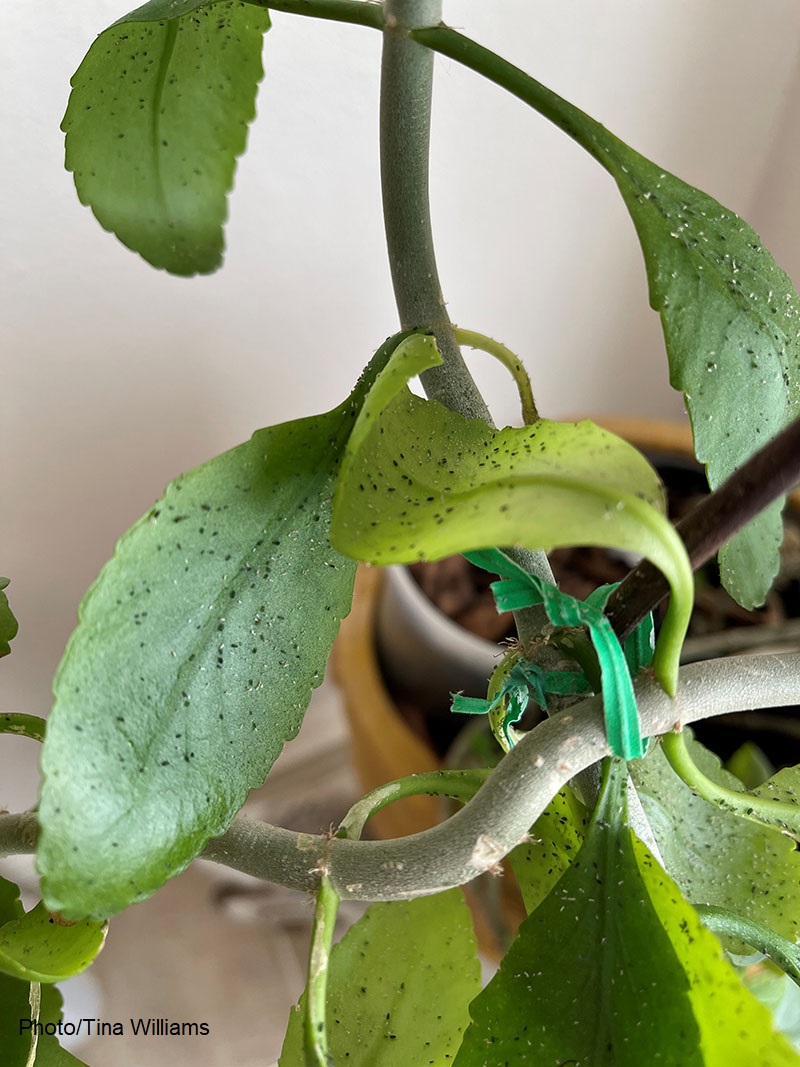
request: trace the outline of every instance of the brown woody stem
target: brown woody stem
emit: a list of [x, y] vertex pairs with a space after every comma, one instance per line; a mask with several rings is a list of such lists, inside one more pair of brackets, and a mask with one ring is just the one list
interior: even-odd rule
[[[716, 490], [703, 499], [676, 527], [687, 549], [693, 569], [697, 569], [715, 555], [719, 548], [767, 506], [800, 482], [800, 419], [797, 419], [739, 468]], [[609, 599], [606, 611], [618, 636], [623, 639], [630, 634], [649, 611], [653, 610], [668, 593], [668, 585], [662, 574], [651, 564], [643, 559], [626, 577]]]

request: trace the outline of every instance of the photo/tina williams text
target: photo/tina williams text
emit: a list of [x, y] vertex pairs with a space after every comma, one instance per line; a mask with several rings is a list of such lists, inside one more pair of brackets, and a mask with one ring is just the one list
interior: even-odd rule
[[212, 1030], [207, 1022], [189, 1021], [175, 1021], [165, 1017], [133, 1018], [123, 1021], [110, 1021], [97, 1018], [84, 1017], [74, 1021], [42, 1022], [28, 1018], [19, 1019], [19, 1035], [34, 1032], [39, 1036], [120, 1036], [129, 1035], [145, 1037], [175, 1037], [208, 1036]]

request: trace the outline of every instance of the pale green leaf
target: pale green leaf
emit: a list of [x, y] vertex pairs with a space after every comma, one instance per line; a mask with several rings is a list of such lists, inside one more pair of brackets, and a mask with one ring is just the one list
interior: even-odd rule
[[725, 764], [725, 769], [738, 778], [746, 789], [754, 789], [761, 785], [774, 774], [775, 767], [760, 747], [754, 741], [746, 741], [735, 751]]
[[89, 966], [103, 946], [106, 934], [106, 925], [85, 920], [69, 925], [63, 925], [51, 916], [41, 902], [26, 914], [0, 926], [0, 971], [24, 980], [45, 983], [57, 982], [77, 974]]
[[561, 545], [594, 544], [632, 550], [651, 559], [667, 576], [673, 591], [665, 653], [656, 659], [656, 673], [669, 687], [673, 682], [678, 652], [693, 598], [692, 573], [682, 545], [663, 514], [663, 492], [657, 476], [641, 454], [620, 439], [589, 422], [566, 424], [542, 420], [528, 427], [493, 430], [480, 420], [468, 420], [434, 402], [414, 397], [405, 386], [410, 377], [441, 361], [432, 338], [414, 335], [401, 344], [372, 389], [348, 444], [334, 503], [332, 538], [339, 550], [374, 563], [405, 563], [498, 545], [548, 550]]
[[[467, 1005], [480, 989], [480, 974], [470, 916], [459, 889], [408, 901], [374, 904], [331, 952], [327, 1005], [329, 1046], [334, 1062], [352, 1067], [445, 1067], [451, 1063], [468, 1021]], [[292, 1011], [279, 1067], [305, 1067], [303, 1046], [301, 1007]]]
[[[371, 370], [348, 400], [329, 413], [257, 432], [251, 440], [174, 481], [158, 504], [125, 535], [81, 605], [79, 625], [72, 636], [55, 680], [55, 697], [43, 750], [38, 863], [47, 906], [68, 918], [103, 918], [146, 896], [186, 866], [210, 838], [223, 832], [252, 788], [261, 784], [285, 742], [297, 734], [312, 691], [320, 682], [339, 623], [350, 607], [356, 565], [330, 547], [330, 501], [341, 454], [372, 376]], [[372, 362], [381, 367], [392, 344], [387, 342]]]
[[[629, 768], [668, 871], [691, 904], [710, 905], [733, 911], [766, 926], [793, 943], [800, 933], [800, 856], [792, 840], [780, 832], [726, 811], [696, 796], [671, 769], [659, 746], [653, 746], [645, 759], [630, 763]], [[687, 739], [691, 758], [706, 776], [718, 784], [741, 792], [741, 782], [722, 768], [718, 759], [698, 742]], [[726, 939], [726, 944], [736, 952], [746, 951], [743, 944]]]
[[244, 151], [249, 121], [254, 117], [256, 88], [263, 74], [261, 52], [263, 35], [270, 25], [267, 11], [250, 3], [153, 0], [116, 23], [97, 38], [72, 80], [73, 89], [62, 127], [66, 134], [66, 167], [73, 172], [80, 200], [91, 207], [100, 224], [155, 266], [182, 275], [210, 272], [220, 265], [223, 249], [223, 225], [237, 157]]
[[800, 766], [783, 768], [752, 791], [754, 796], [799, 808], [795, 824], [800, 823]]

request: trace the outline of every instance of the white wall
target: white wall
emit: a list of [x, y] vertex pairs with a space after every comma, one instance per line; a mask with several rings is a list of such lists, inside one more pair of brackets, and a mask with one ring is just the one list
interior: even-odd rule
[[[0, 173], [2, 334], [0, 571], [13, 579], [10, 593], [22, 627], [13, 655], [0, 664], [4, 708], [44, 713], [49, 703], [49, 681], [74, 619], [77, 602], [121, 532], [148, 507], [173, 475], [248, 437], [260, 425], [327, 409], [342, 398], [378, 343], [396, 328], [381, 228], [376, 138], [380, 38], [375, 32], [277, 14], [264, 51], [267, 70], [256, 122], [231, 202], [226, 267], [214, 277], [180, 281], [155, 272], [102, 231], [72, 191], [58, 126], [67, 101], [69, 78], [95, 33], [124, 13], [117, 0], [36, 6], [28, 0], [5, 0], [0, 8], [0, 103], [5, 165]], [[682, 404], [668, 389], [656, 316], [648, 311], [640, 252], [613, 183], [583, 152], [519, 103], [449, 61], [437, 63], [432, 192], [442, 280], [454, 320], [501, 338], [527, 359], [542, 413], [609, 412], [679, 415]], [[598, 118], [635, 147], [752, 219], [785, 262], [797, 257], [800, 215], [794, 201], [800, 157], [774, 146], [794, 120], [800, 8], [794, 0], [445, 0], [447, 20], [509, 57]], [[516, 417], [510, 385], [481, 362], [477, 372], [493, 393], [499, 420]], [[11, 798], [0, 780], [0, 808]], [[34, 759], [21, 745], [19, 761]]]

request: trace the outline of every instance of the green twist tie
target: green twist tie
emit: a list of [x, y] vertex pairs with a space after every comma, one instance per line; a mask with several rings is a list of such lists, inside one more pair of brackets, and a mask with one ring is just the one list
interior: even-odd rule
[[[603, 610], [614, 585], [606, 585], [596, 590], [583, 602], [526, 572], [501, 551], [493, 548], [463, 554], [475, 565], [502, 577], [491, 586], [499, 612], [518, 610], [542, 603], [552, 624], [561, 627], [586, 627], [598, 658], [600, 669], [606, 733], [611, 753], [627, 760], [642, 758], [646, 749], [642, 737], [631, 676], [653, 660], [653, 616], [648, 616], [622, 646]], [[569, 672], [543, 672], [533, 664], [517, 659], [506, 673], [499, 692], [490, 693], [490, 700], [479, 702], [472, 698], [454, 697], [453, 710], [474, 714], [488, 711], [491, 717], [503, 708], [503, 721], [497, 724], [510, 747], [519, 736], [512, 728], [525, 710], [531, 691], [542, 708], [546, 709], [545, 693], [579, 693], [588, 691], [588, 683], [583, 675], [569, 676]]]
[[589, 683], [584, 674], [578, 672], [546, 671], [533, 662], [523, 660], [517, 652], [504, 660], [492, 676], [487, 699], [466, 697], [461, 694], [452, 694], [451, 711], [463, 714], [488, 714], [492, 730], [505, 752], [510, 751], [522, 735], [513, 728], [524, 714], [531, 696], [544, 711], [547, 707], [547, 693], [566, 695], [588, 693]]

